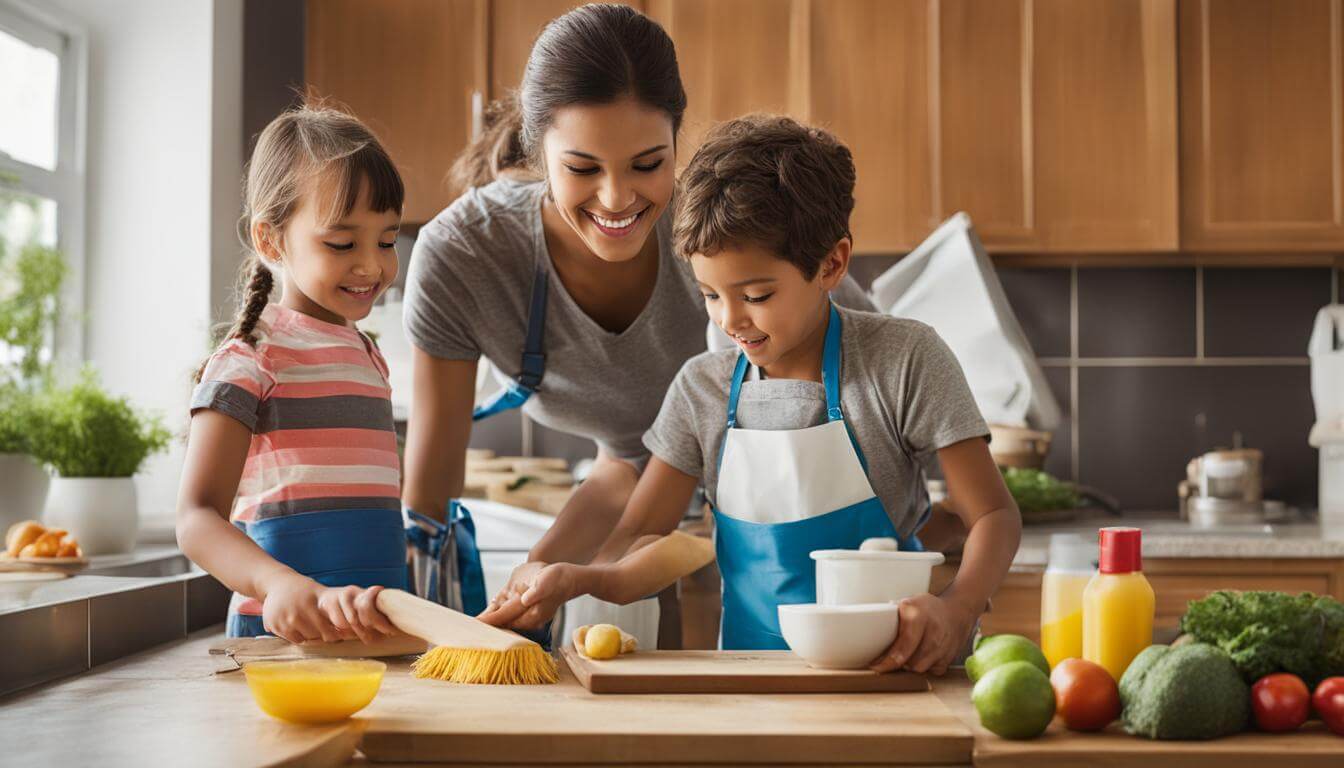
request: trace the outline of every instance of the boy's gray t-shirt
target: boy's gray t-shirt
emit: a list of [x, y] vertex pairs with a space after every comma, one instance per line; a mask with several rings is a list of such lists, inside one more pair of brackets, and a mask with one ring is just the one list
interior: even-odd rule
[[[942, 448], [965, 439], [987, 436], [990, 432], [975, 403], [957, 359], [933, 329], [917, 321], [842, 308], [841, 407], [848, 424], [867, 461], [869, 481], [902, 538], [913, 534], [928, 503], [923, 467]], [[738, 353], [737, 349], [704, 353], [686, 362], [668, 391], [658, 418], [643, 440], [652, 454], [680, 471], [702, 480], [711, 504], [715, 502], [718, 477], [717, 461], [725, 434], [728, 391]], [[767, 378], [743, 382], [737, 413], [739, 428], [759, 430], [804, 429], [826, 421], [825, 390], [819, 382]]]
[[[407, 277], [403, 324], [412, 344], [436, 358], [455, 360], [489, 359], [498, 375], [511, 379], [519, 373], [535, 270], [541, 268], [550, 275], [544, 344], [546, 370], [540, 389], [523, 407], [528, 416], [548, 427], [594, 440], [605, 453], [641, 466], [648, 454], [640, 438], [654, 421], [669, 385], [685, 361], [706, 350], [707, 311], [689, 265], [672, 256], [670, 216], [665, 214], [656, 225], [660, 264], [655, 290], [643, 311], [629, 327], [617, 334], [602, 328], [573, 300], [554, 271], [546, 247], [541, 214], [545, 183], [502, 179], [467, 192], [420, 230], [413, 250]], [[871, 308], [871, 302], [851, 279], [836, 294], [838, 304]]]

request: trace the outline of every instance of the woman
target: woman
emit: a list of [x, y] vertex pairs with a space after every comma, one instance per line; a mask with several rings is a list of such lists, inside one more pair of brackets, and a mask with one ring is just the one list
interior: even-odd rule
[[[473, 419], [474, 385], [479, 358], [487, 357], [507, 387], [500, 397], [475, 412], [477, 419], [517, 406], [542, 425], [595, 440], [599, 453], [591, 471], [501, 594], [526, 586], [545, 562], [588, 563], [615, 526], [648, 456], [640, 438], [655, 418], [669, 384], [685, 360], [705, 350], [707, 320], [702, 295], [688, 268], [673, 258], [670, 241], [676, 141], [686, 104], [672, 41], [658, 24], [624, 5], [585, 5], [550, 22], [533, 47], [516, 101], [492, 107], [487, 129], [454, 167], [457, 182], [471, 189], [420, 231], [408, 273], [404, 323], [414, 349], [413, 408], [406, 438], [404, 505], [437, 518], [463, 489], [464, 458]], [[872, 308], [862, 290], [850, 279], [836, 299], [849, 307]]]

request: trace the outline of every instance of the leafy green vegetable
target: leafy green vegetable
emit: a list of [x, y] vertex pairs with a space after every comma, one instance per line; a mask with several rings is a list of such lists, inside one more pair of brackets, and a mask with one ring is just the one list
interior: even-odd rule
[[1118, 683], [1123, 707], [1122, 722], [1127, 733], [1154, 739], [1212, 739], [1237, 733], [1245, 728], [1249, 717], [1249, 689], [1226, 653], [1211, 645], [1199, 643], [1190, 643], [1177, 647], [1153, 645], [1141, 652], [1129, 665]]
[[1063, 482], [1040, 470], [1019, 468], [1004, 468], [1002, 471], [1006, 485], [1022, 513], [1043, 512], [1076, 507], [1080, 502], [1078, 495], [1071, 484]]
[[37, 398], [30, 439], [30, 452], [36, 459], [51, 466], [63, 477], [128, 477], [134, 475], [148, 456], [167, 447], [171, 435], [159, 419], [138, 413], [125, 398], [115, 398], [101, 389], [93, 375], [87, 371], [77, 383], [68, 388], [51, 389]]
[[1267, 674], [1284, 671], [1298, 675], [1311, 686], [1327, 676], [1344, 674], [1344, 604], [1330, 597], [1304, 593], [1296, 595], [1270, 591], [1219, 591], [1190, 603], [1180, 628], [1200, 641], [1216, 645], [1227, 652], [1246, 681], [1252, 682]]

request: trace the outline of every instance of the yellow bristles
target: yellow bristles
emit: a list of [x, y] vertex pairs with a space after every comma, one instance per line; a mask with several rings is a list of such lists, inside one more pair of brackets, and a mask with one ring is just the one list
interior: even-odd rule
[[558, 673], [556, 661], [537, 644], [501, 651], [473, 648], [434, 647], [414, 662], [412, 670], [416, 678], [429, 678], [459, 683], [482, 684], [520, 684], [531, 685], [558, 682]]

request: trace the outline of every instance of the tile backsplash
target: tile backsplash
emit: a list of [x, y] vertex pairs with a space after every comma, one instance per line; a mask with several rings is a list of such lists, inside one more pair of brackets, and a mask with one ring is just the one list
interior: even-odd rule
[[[1065, 269], [1000, 268], [999, 272], [1007, 294], [1069, 420], [1058, 430], [1071, 432], [1066, 440], [1057, 437], [1046, 465], [1051, 472], [1112, 493], [1127, 510], [1174, 509], [1177, 487], [1189, 458], [1216, 447], [1230, 447], [1237, 439], [1264, 452], [1264, 495], [1304, 508], [1314, 508], [1317, 491], [1317, 454], [1306, 442], [1314, 416], [1309, 387], [1310, 366], [1305, 352], [1316, 310], [1335, 299], [1337, 276], [1328, 268], [1082, 268]], [[1061, 328], [1067, 329], [1068, 346], [1061, 344]]]

